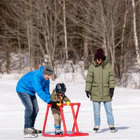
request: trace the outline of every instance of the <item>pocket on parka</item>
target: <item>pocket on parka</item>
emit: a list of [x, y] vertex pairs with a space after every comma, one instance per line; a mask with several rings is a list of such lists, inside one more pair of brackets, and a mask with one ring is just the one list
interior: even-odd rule
[[104, 84], [104, 95], [107, 96], [109, 95], [109, 84]]
[[91, 94], [96, 95], [98, 95], [98, 84], [93, 83], [92, 85], [92, 89]]

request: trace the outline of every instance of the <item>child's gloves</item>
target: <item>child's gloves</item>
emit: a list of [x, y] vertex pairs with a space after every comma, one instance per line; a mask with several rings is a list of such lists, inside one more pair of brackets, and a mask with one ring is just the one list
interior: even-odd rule
[[57, 106], [61, 106], [61, 103], [57, 103]]
[[51, 104], [53, 106], [51, 107], [56, 107], [56, 102], [51, 101], [47, 104]]
[[67, 101], [66, 104], [67, 105], [69, 106], [70, 105], [70, 101]]

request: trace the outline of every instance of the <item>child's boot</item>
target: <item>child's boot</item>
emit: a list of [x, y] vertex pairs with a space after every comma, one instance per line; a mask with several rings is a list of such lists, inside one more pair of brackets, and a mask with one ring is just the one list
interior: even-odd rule
[[61, 132], [61, 127], [57, 125], [54, 125], [55, 129], [55, 135], [63, 135], [62, 130]]

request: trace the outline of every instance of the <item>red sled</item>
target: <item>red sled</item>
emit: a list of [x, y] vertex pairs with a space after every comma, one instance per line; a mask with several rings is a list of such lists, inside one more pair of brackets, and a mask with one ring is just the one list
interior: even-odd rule
[[[78, 103], [72, 103], [69, 105], [71, 108], [73, 119], [73, 126], [70, 134], [69, 132], [68, 134], [65, 121], [64, 113], [62, 108], [63, 106], [67, 106], [66, 104], [62, 104], [60, 107], [60, 112], [62, 120], [63, 126], [64, 131], [63, 129], [63, 135], [58, 135], [52, 134], [45, 132], [47, 120], [48, 116], [49, 110], [51, 106], [49, 103], [47, 106], [46, 113], [45, 117], [44, 122], [42, 133], [43, 136], [48, 137], [60, 137], [71, 136], [69, 137], [76, 136], [87, 136], [90, 134], [86, 133], [79, 132], [78, 124], [77, 123], [77, 119], [79, 111], [80, 105], [82, 104]], [[77, 107], [75, 112], [74, 106], [78, 106]]]

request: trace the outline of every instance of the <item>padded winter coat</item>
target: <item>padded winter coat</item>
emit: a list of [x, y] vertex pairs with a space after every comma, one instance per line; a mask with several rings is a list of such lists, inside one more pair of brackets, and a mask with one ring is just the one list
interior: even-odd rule
[[22, 93], [26, 93], [32, 95], [30, 96], [34, 96], [36, 92], [38, 95], [44, 102], [49, 103], [50, 101], [50, 91], [49, 93], [50, 80], [46, 80], [43, 75], [42, 73], [44, 66], [42, 66], [37, 70], [29, 72], [23, 76], [21, 78], [18, 82], [16, 87], [16, 91]]
[[103, 102], [110, 101], [112, 100], [109, 95], [110, 88], [115, 88], [115, 80], [114, 73], [112, 69], [111, 65], [112, 64], [108, 63], [107, 57], [102, 63], [101, 65], [97, 65], [94, 60], [93, 62], [90, 66], [88, 70], [88, 71], [86, 79], [86, 84], [85, 91], [87, 91], [91, 93], [90, 99], [92, 100], [90, 101], [94, 101]]

